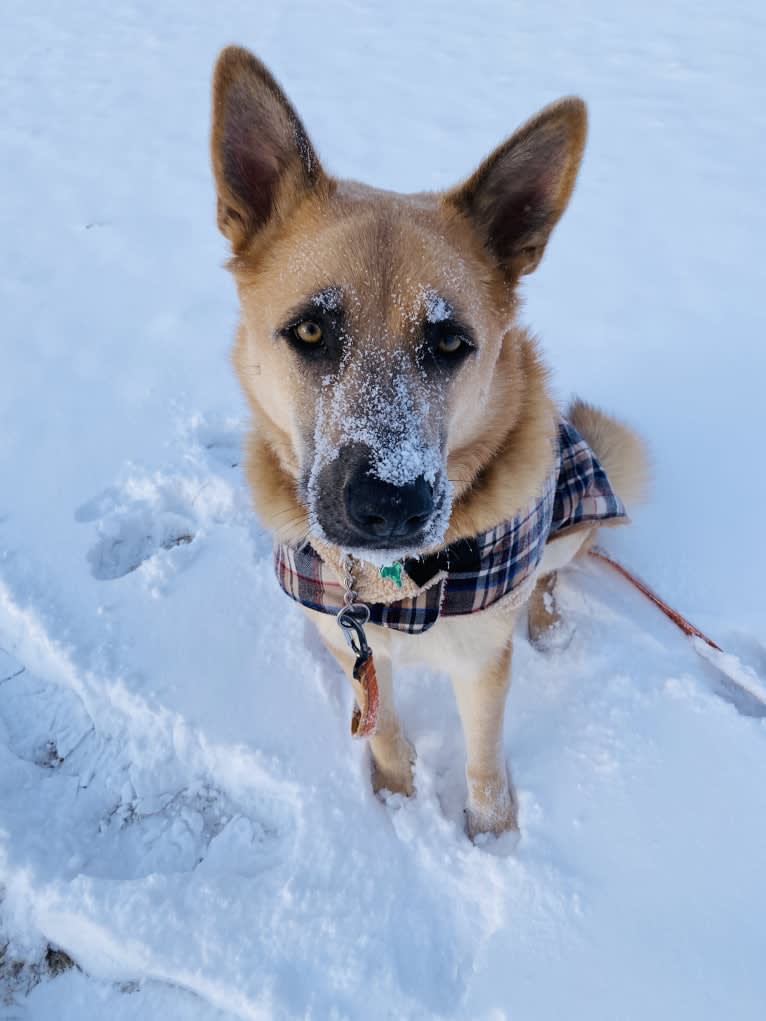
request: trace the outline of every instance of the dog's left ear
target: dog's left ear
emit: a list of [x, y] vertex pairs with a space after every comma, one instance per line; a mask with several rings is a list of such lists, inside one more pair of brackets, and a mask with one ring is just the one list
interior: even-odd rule
[[444, 201], [457, 209], [471, 220], [487, 248], [511, 280], [536, 268], [542, 257], [551, 232], [565, 210], [573, 190], [585, 143], [587, 127], [586, 107], [582, 100], [572, 97], [563, 99], [545, 108], [488, 157], [467, 181], [444, 196]]

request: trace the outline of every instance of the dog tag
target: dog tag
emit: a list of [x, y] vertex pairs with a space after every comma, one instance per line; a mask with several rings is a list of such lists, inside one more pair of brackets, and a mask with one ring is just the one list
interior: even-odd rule
[[379, 571], [381, 579], [389, 579], [399, 588], [401, 588], [403, 584], [402, 577], [402, 562], [396, 562], [389, 566], [382, 566]]

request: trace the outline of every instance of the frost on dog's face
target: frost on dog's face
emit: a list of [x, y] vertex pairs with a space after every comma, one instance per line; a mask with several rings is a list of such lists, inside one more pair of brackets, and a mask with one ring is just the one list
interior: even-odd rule
[[[266, 68], [248, 52], [232, 46], [221, 53], [214, 77], [212, 149], [220, 228], [230, 242], [243, 315], [233, 358], [254, 418], [246, 469], [260, 514], [281, 540], [296, 542], [313, 535], [371, 559], [388, 560], [439, 545], [461, 515], [461, 534], [475, 534], [474, 514], [466, 505], [472, 491], [495, 487], [490, 462], [501, 446], [513, 447], [513, 432], [525, 412], [525, 379], [535, 370], [533, 345], [515, 330], [516, 286], [521, 275], [535, 269], [571, 194], [585, 138], [585, 109], [579, 100], [564, 100], [541, 112], [490, 155], [462, 185], [442, 195], [401, 196], [330, 178], [324, 171], [299, 117]], [[498, 492], [498, 514], [506, 512]]]
[[470, 330], [442, 297], [428, 288], [412, 296], [386, 294], [379, 315], [371, 317], [353, 287], [336, 287], [312, 296], [280, 331], [303, 379], [303, 392], [312, 394], [302, 407], [300, 495], [307, 508], [313, 535], [370, 559], [385, 561], [440, 544], [450, 519], [452, 492], [446, 464], [449, 384], [461, 366], [477, 349]]

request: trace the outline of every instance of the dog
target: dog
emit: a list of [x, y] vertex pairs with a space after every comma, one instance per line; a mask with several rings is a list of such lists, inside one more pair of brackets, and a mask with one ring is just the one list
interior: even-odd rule
[[648, 459], [642, 441], [627, 426], [579, 400], [562, 416], [549, 393], [547, 373], [535, 340], [518, 322], [520, 278], [536, 268], [573, 191], [586, 138], [586, 107], [579, 98], [565, 98], [543, 109], [486, 158], [466, 181], [443, 193], [401, 195], [334, 178], [325, 171], [298, 115], [271, 74], [251, 53], [234, 45], [222, 51], [214, 71], [211, 145], [219, 227], [229, 243], [242, 314], [232, 358], [252, 414], [245, 468], [257, 513], [275, 538], [277, 573], [284, 590], [306, 608], [327, 646], [353, 682], [359, 714], [370, 697], [359, 674], [360, 649], [351, 650], [335, 616], [350, 605], [365, 610], [356, 629], [375, 651], [376, 706], [369, 737], [373, 789], [413, 795], [415, 755], [396, 714], [392, 690], [392, 663], [418, 663], [450, 673], [465, 737], [467, 790], [466, 825], [469, 836], [517, 829], [517, 807], [501, 743], [515, 623], [526, 605], [531, 640], [543, 646], [565, 632], [554, 595], [557, 573], [592, 544], [597, 528], [627, 522], [626, 508], [644, 496]]

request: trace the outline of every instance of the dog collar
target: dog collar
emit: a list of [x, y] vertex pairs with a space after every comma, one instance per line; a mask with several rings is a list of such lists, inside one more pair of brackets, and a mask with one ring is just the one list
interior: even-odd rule
[[[401, 565], [411, 593], [405, 598], [369, 603], [369, 622], [411, 634], [422, 633], [434, 625], [440, 616], [459, 616], [479, 612], [505, 598], [507, 605], [520, 605], [529, 597], [548, 540], [580, 525], [598, 522], [625, 523], [629, 519], [594, 452], [571, 424], [563, 420], [559, 424], [557, 458], [540, 494], [523, 512], [472, 538], [462, 539], [421, 558], [406, 558]], [[337, 615], [344, 606], [344, 584], [336, 572], [309, 543], [299, 547], [279, 543], [274, 550], [275, 570], [280, 586], [290, 597], [311, 610]]]

